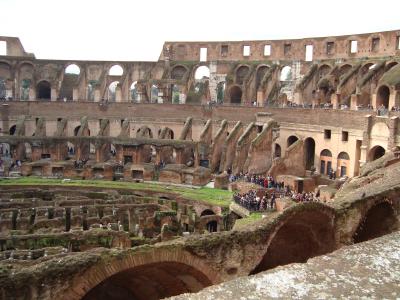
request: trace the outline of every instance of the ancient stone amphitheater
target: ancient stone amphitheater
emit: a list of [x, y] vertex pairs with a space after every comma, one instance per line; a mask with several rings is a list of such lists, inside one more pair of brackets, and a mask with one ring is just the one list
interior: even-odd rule
[[[358, 298], [400, 298], [399, 244], [400, 212], [400, 30], [367, 34], [290, 40], [223, 42], [165, 42], [157, 62], [44, 60], [26, 52], [18, 38], [0, 37], [8, 52], [0, 60], [0, 299], [159, 299], [175, 296], [179, 299]], [[255, 214], [231, 202], [232, 192], [239, 185], [229, 182], [229, 174], [270, 175], [298, 193], [314, 191], [320, 195], [317, 202], [294, 203], [291, 199], [278, 199], [277, 211]], [[221, 283], [197, 294], [201, 289]], [[215, 188], [205, 186], [211, 181]]]

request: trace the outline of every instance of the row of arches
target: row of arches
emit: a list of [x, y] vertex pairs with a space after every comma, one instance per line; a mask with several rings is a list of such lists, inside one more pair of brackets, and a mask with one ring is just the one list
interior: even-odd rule
[[[213, 268], [207, 267], [207, 263], [185, 252], [180, 252], [171, 259], [168, 251], [161, 254], [151, 253], [140, 259], [126, 258], [130, 262], [142, 262], [138, 265], [126, 266], [120, 263], [115, 266], [124, 266], [117, 268], [108, 268], [112, 272], [96, 272], [103, 275], [100, 278], [96, 276], [89, 276], [97, 279], [81, 291], [87, 294], [79, 296], [84, 300], [99, 299], [123, 299], [127, 298], [142, 299], [157, 299], [190, 292], [196, 292], [205, 287], [219, 282], [218, 275], [213, 273]], [[321, 204], [312, 210], [311, 205], [305, 205], [304, 210], [291, 211], [283, 221], [279, 223], [268, 239], [261, 242], [269, 245], [266, 249], [259, 246], [263, 253], [259, 256], [254, 257], [256, 265], [249, 273], [249, 275], [256, 274], [276, 267], [293, 263], [304, 263], [310, 258], [332, 252], [338, 248], [335, 233], [334, 211]], [[378, 200], [365, 213], [358, 224], [352, 225], [351, 234], [354, 243], [363, 242], [383, 235], [392, 232], [398, 224], [393, 206], [387, 201]], [[237, 267], [225, 271], [231, 275], [237, 272]]]

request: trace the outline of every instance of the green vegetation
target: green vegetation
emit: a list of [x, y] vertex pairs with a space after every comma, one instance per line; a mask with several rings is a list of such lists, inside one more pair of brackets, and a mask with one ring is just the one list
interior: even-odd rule
[[240, 228], [238, 227], [243, 227], [247, 225], [251, 224], [262, 219], [262, 213], [260, 212], [252, 212], [249, 217], [240, 219], [237, 220], [235, 224], [235, 229]]
[[[61, 179], [49, 179], [30, 176], [32, 177], [26, 177], [11, 179], [0, 179], [0, 186], [46, 186], [63, 186], [68, 187], [72, 186], [81, 187], [108, 188], [126, 189], [135, 190], [145, 190], [159, 192], [170, 192], [179, 194], [180, 196], [189, 200], [202, 201], [212, 205], [224, 206], [228, 206], [232, 198], [232, 192], [226, 190], [216, 189], [204, 187], [198, 188], [180, 187], [176, 186], [147, 183], [117, 182], [119, 181], [91, 180], [72, 180], [63, 182]], [[95, 193], [97, 198], [99, 193]]]

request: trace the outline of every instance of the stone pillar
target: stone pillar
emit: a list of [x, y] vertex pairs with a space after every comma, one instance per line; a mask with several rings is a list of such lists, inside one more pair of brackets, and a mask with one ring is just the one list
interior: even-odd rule
[[389, 131], [388, 148], [389, 150], [395, 147], [396, 143], [396, 134], [398, 125], [399, 117], [395, 116], [393, 117], [391, 117], [389, 123]]
[[101, 100], [100, 91], [97, 87], [94, 91], [94, 102], [99, 102]]
[[57, 92], [56, 88], [53, 88], [52, 86], [51, 91], [51, 101], [56, 101], [57, 99]]
[[373, 95], [372, 93], [372, 97], [371, 104], [374, 110], [378, 109], [377, 108], [377, 95], [375, 92]]
[[353, 110], [357, 110], [357, 105], [359, 102], [360, 95], [358, 94], [352, 94], [351, 96], [350, 105], [350, 109]]
[[121, 88], [118, 84], [115, 91], [115, 101], [117, 102], [121, 102], [122, 100], [122, 93]]
[[[294, 102], [297, 104], [301, 104], [303, 103], [303, 99], [302, 94], [301, 92], [295, 92], [294, 95]], [[284, 103], [285, 105], [288, 103]], [[285, 102], [287, 102], [286, 100]]]
[[331, 102], [333, 106], [333, 109], [338, 109], [339, 107], [341, 94], [339, 93], [334, 93], [336, 94], [332, 94], [331, 98]]
[[398, 92], [397, 91], [393, 91], [395, 92], [390, 93], [388, 107], [389, 112], [393, 106], [394, 107], [396, 104], [396, 97]]
[[29, 101], [33, 101], [36, 100], [36, 92], [34, 88], [30, 88], [29, 91]]
[[78, 101], [79, 97], [78, 89], [74, 88], [73, 89], [73, 101]]
[[360, 162], [360, 168], [366, 163], [367, 159], [367, 147], [366, 145], [362, 145], [360, 148], [361, 150], [359, 164]]

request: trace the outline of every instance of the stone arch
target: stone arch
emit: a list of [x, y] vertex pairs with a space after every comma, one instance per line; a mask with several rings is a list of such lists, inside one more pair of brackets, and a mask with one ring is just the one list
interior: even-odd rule
[[36, 86], [36, 98], [40, 100], [50, 100], [51, 98], [51, 83], [45, 80], [41, 80]]
[[368, 162], [373, 161], [381, 157], [385, 154], [385, 149], [381, 146], [377, 145], [370, 149], [370, 150], [368, 154]]
[[158, 103], [159, 98], [158, 94], [159, 96], [159, 87], [157, 85], [153, 84], [151, 87], [150, 94], [150, 102], [153, 103]]
[[81, 71], [80, 67], [77, 64], [73, 63], [68, 65], [67, 65], [64, 72], [66, 74], [70, 74], [79, 75]]
[[240, 65], [236, 70], [235, 74], [235, 78], [236, 78], [235, 82], [240, 85], [243, 84], [244, 80], [248, 73], [249, 73], [250, 69], [248, 65]]
[[139, 102], [138, 92], [137, 87], [137, 81], [136, 81], [132, 82], [132, 83], [130, 87], [130, 93], [129, 91], [130, 99], [134, 102]]
[[185, 75], [187, 72], [188, 71], [186, 67], [181, 65], [177, 65], [173, 67], [171, 71], [171, 79], [180, 80], [182, 80]]
[[346, 63], [339, 67], [339, 77], [343, 75], [349, 71], [351, 68], [352, 70], [352, 65]]
[[[189, 253], [180, 249], [174, 249], [173, 251], [161, 249], [153, 249], [144, 253], [128, 254], [122, 259], [117, 257], [111, 261], [105, 262], [101, 261], [76, 275], [71, 281], [71, 285], [79, 283], [80, 289], [77, 291], [70, 286], [66, 288], [63, 295], [65, 299], [76, 300], [88, 300], [95, 299], [99, 300], [104, 298], [99, 298], [102, 292], [112, 291], [118, 291], [119, 294], [126, 295], [131, 299], [159, 299], [185, 293], [196, 292], [206, 287], [220, 282], [221, 280], [218, 274], [210, 266], [200, 259]], [[110, 299], [108, 294], [105, 299]], [[83, 282], [80, 278], [86, 278]]]
[[111, 82], [108, 88], [107, 93], [107, 97], [108, 101], [115, 102], [117, 99], [117, 90], [119, 89], [120, 83], [119, 81], [115, 81]]
[[299, 140], [299, 138], [297, 136], [293, 135], [292, 135], [288, 137], [287, 142], [287, 148], [291, 146], [293, 144]]
[[354, 243], [364, 242], [365, 241], [376, 238], [394, 231], [398, 229], [399, 225], [399, 222], [396, 216], [396, 213], [392, 203], [386, 199], [384, 199], [376, 202], [371, 205], [365, 212], [352, 236]]
[[111, 66], [109, 70], [108, 75], [113, 76], [122, 76], [124, 74], [124, 70], [121, 65], [117, 64], [116, 64], [112, 66]]
[[12, 125], [9, 129], [9, 135], [14, 135], [16, 131], [16, 125]]
[[19, 85], [20, 89], [19, 90], [19, 96], [20, 100], [29, 100], [30, 92], [32, 86], [34, 70], [34, 65], [29, 62], [24, 62], [20, 64], [18, 72], [19, 72], [19, 76], [20, 80]]
[[264, 78], [264, 76], [268, 71], [271, 68], [267, 65], [261, 65], [257, 67], [256, 74], [256, 89], [258, 89], [259, 88], [263, 78]]
[[338, 174], [337, 175], [341, 177], [346, 176], [350, 175], [349, 174], [348, 172], [350, 164], [350, 158], [347, 152], [341, 152], [338, 154], [337, 161], [337, 170]]
[[230, 102], [234, 104], [241, 104], [242, 100], [242, 90], [239, 86], [235, 85], [231, 87], [229, 91], [230, 98]]
[[167, 127], [165, 127], [160, 131], [159, 136], [159, 138], [162, 139], [171, 139], [173, 140], [175, 136], [174, 132], [171, 128]]
[[330, 65], [326, 64], [322, 64], [321, 66], [320, 64], [318, 71], [319, 69], [319, 78], [321, 78], [329, 74], [329, 73], [332, 69], [332, 67]]
[[223, 103], [225, 92], [226, 83], [224, 82], [219, 82], [217, 85], [217, 103]]
[[387, 110], [389, 106], [390, 89], [386, 85], [382, 85], [378, 88], [376, 97], [376, 103], [377, 109], [383, 105]]
[[136, 137], [141, 138], [153, 138], [153, 134], [151, 129], [147, 126], [143, 125], [145, 126], [142, 126], [137, 130]]
[[329, 174], [330, 170], [332, 170], [332, 153], [329, 149], [325, 149], [321, 151], [320, 156], [320, 174]]
[[305, 150], [305, 162], [306, 170], [311, 170], [312, 167], [314, 167], [315, 155], [315, 141], [313, 138], [309, 137], [307, 138], [306, 138], [304, 142]]
[[292, 70], [291, 66], [285, 66], [280, 70], [280, 74], [279, 79], [281, 81], [291, 81], [292, 79]]
[[277, 143], [275, 143], [274, 152], [274, 158], [278, 158], [281, 157], [281, 146]]
[[194, 75], [195, 80], [209, 79], [210, 77], [210, 70], [208, 66], [202, 65], [198, 67], [197, 67], [195, 72]]
[[392, 62], [388, 62], [385, 67], [385, 72], [389, 71], [391, 68], [399, 64], [398, 63], [397, 61], [390, 61]]
[[364, 63], [360, 69], [360, 76], [363, 76], [371, 69], [376, 65], [374, 62], [366, 62], [365, 65]]
[[215, 215], [214, 211], [213, 211], [210, 209], [205, 209], [201, 212], [200, 216], [202, 217], [203, 216]]
[[294, 206], [286, 210], [284, 214], [281, 216], [278, 224], [269, 238], [267, 250], [263, 255], [257, 265], [249, 274], [255, 274], [282, 265], [298, 262], [305, 263], [309, 258], [331, 252], [336, 248], [334, 221], [335, 214], [333, 209], [322, 204], [312, 203], [305, 203], [300, 206]]

